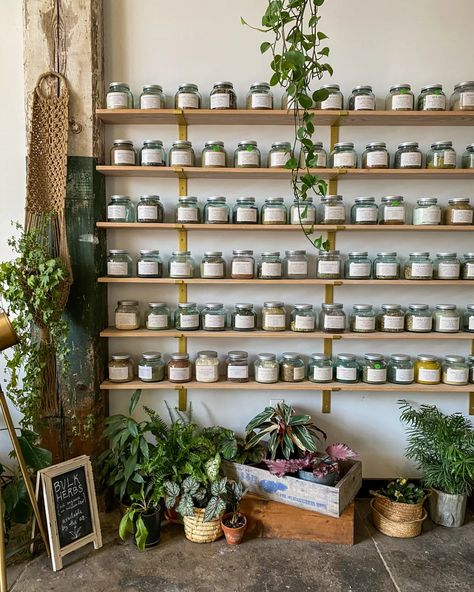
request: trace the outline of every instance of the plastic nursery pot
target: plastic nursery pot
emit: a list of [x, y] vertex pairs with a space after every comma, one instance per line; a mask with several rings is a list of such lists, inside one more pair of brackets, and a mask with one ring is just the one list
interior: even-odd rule
[[429, 500], [430, 518], [434, 523], [447, 527], [459, 527], [463, 525], [465, 518], [467, 499], [467, 494], [448, 494], [433, 488]]
[[247, 525], [247, 519], [245, 515], [241, 513], [237, 515], [243, 520], [243, 524], [236, 528], [227, 525], [226, 522], [232, 517], [233, 513], [231, 512], [226, 514], [222, 517], [221, 524], [226, 540], [229, 545], [236, 545], [240, 544], [244, 535]]
[[339, 472], [332, 472], [322, 477], [318, 477], [314, 476], [313, 472], [309, 471], [299, 470], [298, 473], [298, 477], [303, 480], [324, 485], [330, 486], [334, 486], [337, 481], [339, 477]]
[[[159, 506], [156, 510], [147, 514], [142, 514], [142, 518], [148, 533], [145, 544], [145, 548], [150, 548], [156, 546], [160, 542], [161, 526], [161, 509]], [[134, 544], [136, 544], [135, 537], [133, 537]]]

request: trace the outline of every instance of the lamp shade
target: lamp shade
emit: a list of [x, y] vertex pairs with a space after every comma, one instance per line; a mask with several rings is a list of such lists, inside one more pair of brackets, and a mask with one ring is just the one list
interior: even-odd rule
[[14, 329], [8, 317], [5, 312], [0, 312], [0, 352], [19, 343], [19, 338]]

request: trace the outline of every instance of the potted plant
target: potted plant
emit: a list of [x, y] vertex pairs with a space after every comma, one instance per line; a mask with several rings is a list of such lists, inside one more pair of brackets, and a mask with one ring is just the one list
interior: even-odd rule
[[227, 507], [230, 511], [223, 516], [221, 520], [221, 524], [226, 540], [229, 545], [236, 545], [240, 544], [245, 532], [247, 525], [247, 519], [245, 515], [239, 511], [240, 502], [246, 493], [240, 483], [235, 481], [228, 481], [226, 485], [227, 493]]
[[467, 498], [473, 488], [474, 480], [474, 430], [471, 422], [460, 413], [445, 415], [436, 406], [422, 405], [417, 410], [408, 402], [404, 400], [399, 402], [402, 410], [401, 420], [408, 424], [406, 456], [414, 461], [421, 472], [424, 486], [431, 489], [429, 503], [431, 519], [438, 524], [450, 527], [461, 526], [464, 522]]
[[159, 504], [152, 494], [152, 484], [148, 483], [146, 487], [142, 484], [139, 493], [131, 493], [131, 503], [127, 508], [121, 520], [119, 528], [119, 534], [122, 540], [125, 540], [126, 535], [129, 533], [134, 535], [134, 541], [140, 551], [155, 546], [159, 543], [160, 539], [161, 513]]
[[299, 478], [321, 484], [333, 486], [338, 481], [341, 471], [341, 461], [349, 460], [356, 457], [357, 453], [351, 448], [343, 443], [336, 443], [327, 446], [324, 452], [309, 453], [305, 458], [306, 464], [298, 472]]

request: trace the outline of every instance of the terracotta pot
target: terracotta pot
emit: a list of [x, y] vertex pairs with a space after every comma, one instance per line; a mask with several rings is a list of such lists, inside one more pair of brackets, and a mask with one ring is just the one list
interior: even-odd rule
[[221, 524], [226, 540], [229, 545], [236, 545], [240, 544], [244, 535], [245, 531], [247, 527], [247, 519], [245, 515], [240, 513], [240, 515], [244, 520], [244, 525], [240, 527], [236, 528], [229, 527], [225, 525], [224, 520], [232, 515], [232, 513], [227, 513], [222, 517]]

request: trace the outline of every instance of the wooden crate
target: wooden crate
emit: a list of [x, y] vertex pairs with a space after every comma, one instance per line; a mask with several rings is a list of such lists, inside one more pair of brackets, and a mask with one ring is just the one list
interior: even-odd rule
[[227, 477], [239, 481], [252, 493], [260, 497], [314, 512], [334, 517], [339, 517], [347, 506], [352, 502], [361, 486], [362, 482], [362, 466], [360, 461], [348, 461], [341, 463], [343, 476], [335, 486], [322, 485], [289, 476], [277, 477], [264, 468], [225, 462], [222, 466]]

